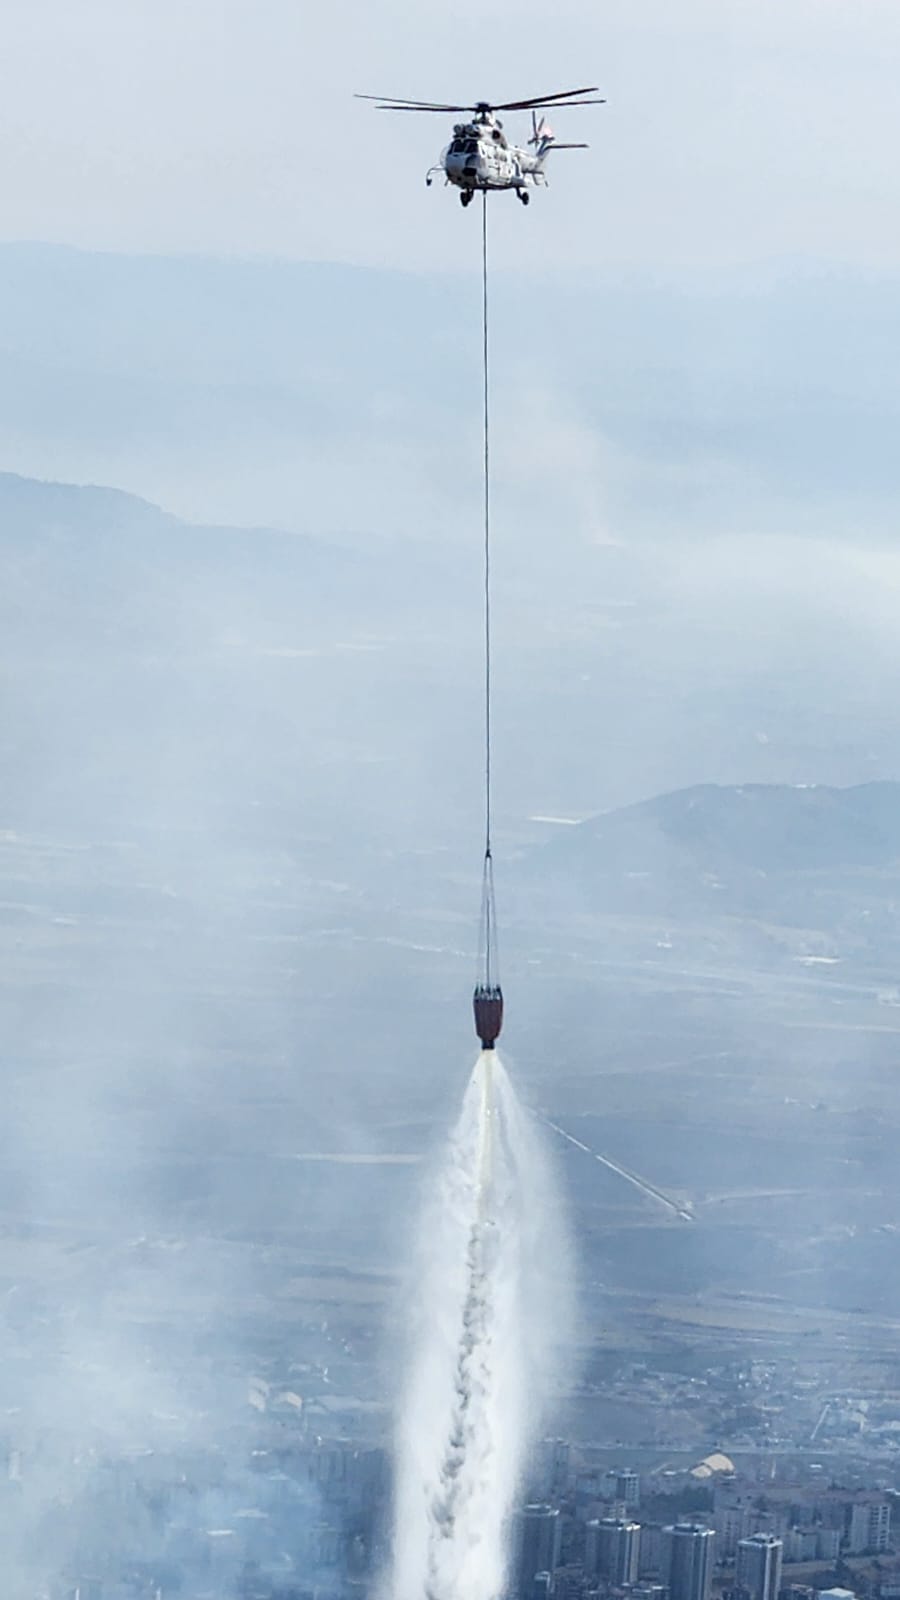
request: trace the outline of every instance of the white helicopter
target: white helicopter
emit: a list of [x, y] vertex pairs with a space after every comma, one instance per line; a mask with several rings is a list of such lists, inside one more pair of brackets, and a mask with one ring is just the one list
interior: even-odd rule
[[[444, 172], [446, 182], [459, 187], [462, 206], [469, 206], [477, 190], [515, 190], [522, 204], [530, 203], [529, 186], [546, 185], [545, 163], [551, 150], [587, 148], [586, 144], [563, 144], [558, 142], [544, 117], [544, 111], [564, 107], [606, 103], [604, 98], [583, 98], [595, 95], [596, 86], [494, 105], [483, 101], [464, 106], [363, 95], [355, 97], [377, 102], [377, 109], [392, 111], [442, 113], [474, 112], [471, 122], [455, 124], [451, 142], [442, 153], [439, 163], [426, 173], [426, 185], [431, 186], [434, 174]], [[527, 144], [534, 150], [510, 144], [495, 112], [530, 110], [532, 114], [532, 135]]]

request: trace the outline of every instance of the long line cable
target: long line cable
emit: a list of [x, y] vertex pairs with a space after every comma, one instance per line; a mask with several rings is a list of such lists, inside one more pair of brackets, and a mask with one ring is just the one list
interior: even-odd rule
[[490, 460], [488, 306], [487, 193], [486, 188], [482, 192], [482, 246], [483, 370], [483, 479], [484, 561], [484, 646], [485, 668], [485, 858], [491, 859], [492, 827], [491, 763], [491, 625], [490, 602]]
[[492, 694], [491, 668], [490, 502], [489, 358], [487, 192], [486, 188], [482, 192], [482, 314], [483, 398], [483, 511], [484, 545], [484, 716], [485, 750], [484, 754], [485, 844], [482, 893], [482, 929], [484, 964], [484, 983], [490, 989], [495, 982], [496, 928], [492, 849], [492, 737], [491, 716]]

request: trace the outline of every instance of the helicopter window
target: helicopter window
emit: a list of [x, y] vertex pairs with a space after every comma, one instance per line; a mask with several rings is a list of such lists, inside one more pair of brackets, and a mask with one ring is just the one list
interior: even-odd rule
[[455, 138], [452, 143], [450, 148], [452, 153], [463, 153], [465, 149], [465, 140], [461, 138]]
[[473, 154], [477, 152], [478, 146], [477, 140], [471, 139], [466, 142], [465, 147], [465, 153], [469, 154]]

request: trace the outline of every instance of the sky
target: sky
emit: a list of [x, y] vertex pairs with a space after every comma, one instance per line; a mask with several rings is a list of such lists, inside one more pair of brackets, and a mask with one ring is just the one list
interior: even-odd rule
[[282, 0], [12, 0], [5, 10], [0, 119], [0, 237], [70, 243], [87, 249], [262, 255], [418, 268], [466, 265], [469, 250], [449, 195], [424, 189], [423, 175], [447, 139], [449, 118], [385, 115], [352, 98], [355, 91], [427, 98], [504, 99], [596, 82], [610, 103], [557, 116], [560, 137], [591, 140], [592, 150], [557, 157], [540, 224], [511, 204], [498, 213], [498, 248], [505, 262], [546, 270], [609, 267], [658, 273], [764, 271], [786, 261], [885, 274], [900, 263], [896, 150], [900, 141], [900, 9], [889, 0], [563, 0], [550, 11], [542, 0], [408, 4], [408, 0], [337, 0], [325, 7]]

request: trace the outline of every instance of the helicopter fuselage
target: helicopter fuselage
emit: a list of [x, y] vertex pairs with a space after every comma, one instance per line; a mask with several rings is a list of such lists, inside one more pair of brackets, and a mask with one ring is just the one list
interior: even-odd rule
[[426, 180], [430, 184], [432, 171], [443, 171], [447, 181], [462, 190], [464, 202], [478, 190], [496, 189], [524, 191], [526, 186], [546, 182], [543, 170], [544, 159], [552, 144], [552, 136], [537, 143], [535, 153], [509, 143], [499, 122], [488, 114], [469, 124], [459, 124], [454, 127], [452, 141], [443, 152], [438, 167], [431, 169]]

